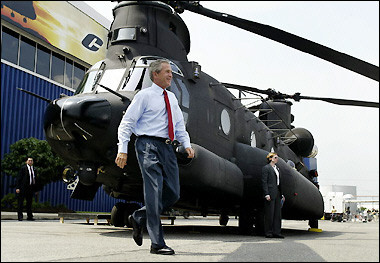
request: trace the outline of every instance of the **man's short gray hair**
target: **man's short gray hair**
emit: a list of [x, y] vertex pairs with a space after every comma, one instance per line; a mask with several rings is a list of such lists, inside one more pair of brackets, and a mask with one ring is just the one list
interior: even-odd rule
[[151, 80], [153, 81], [153, 72], [160, 73], [162, 69], [162, 63], [168, 63], [170, 66], [170, 62], [168, 60], [164, 59], [159, 59], [157, 60], [152, 62], [149, 66], [149, 75]]

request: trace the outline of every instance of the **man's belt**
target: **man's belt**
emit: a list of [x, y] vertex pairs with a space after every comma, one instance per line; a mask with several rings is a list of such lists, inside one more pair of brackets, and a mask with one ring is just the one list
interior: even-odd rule
[[181, 144], [176, 140], [171, 141], [169, 138], [165, 138], [153, 136], [145, 135], [140, 135], [142, 136], [138, 136], [138, 138], [147, 138], [160, 141], [166, 143], [164, 144], [172, 145], [176, 147]]

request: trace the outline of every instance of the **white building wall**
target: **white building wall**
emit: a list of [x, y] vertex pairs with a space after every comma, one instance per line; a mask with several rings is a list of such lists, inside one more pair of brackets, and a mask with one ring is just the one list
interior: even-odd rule
[[[350, 212], [355, 213], [358, 207], [356, 203], [344, 203], [343, 201], [346, 199], [350, 200], [351, 199], [356, 199], [357, 193], [357, 186], [331, 185], [320, 185], [319, 189], [323, 197], [324, 201], [325, 209], [325, 213], [331, 213], [332, 206], [334, 205], [338, 213], [341, 213], [345, 211], [347, 207], [350, 207]], [[344, 198], [345, 195], [352, 195], [352, 198]]]

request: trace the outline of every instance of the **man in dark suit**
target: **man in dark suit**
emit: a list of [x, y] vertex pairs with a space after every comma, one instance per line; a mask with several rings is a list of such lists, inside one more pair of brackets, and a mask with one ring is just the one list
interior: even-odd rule
[[262, 182], [263, 192], [265, 200], [264, 208], [265, 214], [264, 221], [265, 219], [264, 231], [265, 229], [265, 236], [268, 238], [284, 238], [281, 234], [281, 208], [282, 206], [281, 201], [283, 202], [285, 199], [282, 193], [281, 186], [281, 180], [280, 171], [276, 164], [278, 160], [278, 154], [272, 152], [267, 155], [267, 160], [268, 164], [263, 167], [262, 172]]
[[19, 172], [16, 183], [16, 192], [18, 199], [18, 220], [21, 221], [23, 220], [23, 204], [25, 198], [26, 200], [27, 221], [33, 221], [32, 206], [32, 201], [35, 190], [36, 177], [36, 173], [33, 166], [33, 159], [29, 157], [26, 162], [26, 164], [22, 166]]

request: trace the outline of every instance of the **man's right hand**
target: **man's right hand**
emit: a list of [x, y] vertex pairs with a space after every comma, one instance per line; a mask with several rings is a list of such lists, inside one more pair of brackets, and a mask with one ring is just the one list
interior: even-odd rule
[[124, 167], [127, 163], [127, 153], [118, 153], [116, 158], [115, 160], [115, 164], [116, 162], [117, 166], [123, 169]]

